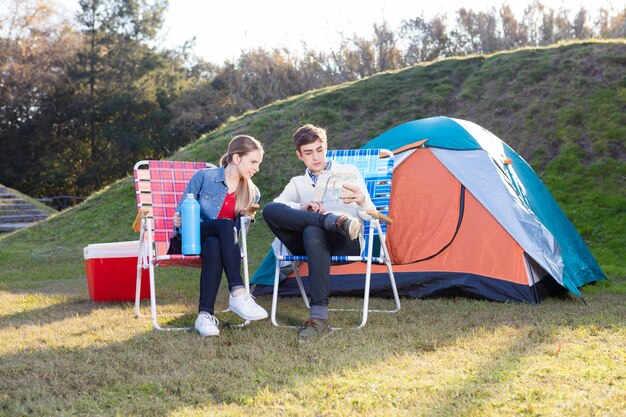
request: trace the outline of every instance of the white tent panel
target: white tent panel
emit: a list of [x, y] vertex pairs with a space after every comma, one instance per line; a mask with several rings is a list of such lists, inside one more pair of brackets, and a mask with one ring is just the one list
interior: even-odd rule
[[531, 257], [546, 271], [560, 283], [562, 283], [563, 265], [560, 248], [554, 237], [539, 220], [522, 202], [511, 186], [508, 178], [501, 169], [497, 168], [489, 154], [483, 150], [472, 150], [462, 151], [431, 148], [432, 152], [442, 163], [473, 195], [494, 217], [502, 226]]

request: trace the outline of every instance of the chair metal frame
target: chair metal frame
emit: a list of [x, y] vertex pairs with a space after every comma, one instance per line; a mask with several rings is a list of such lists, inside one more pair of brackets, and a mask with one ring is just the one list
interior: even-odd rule
[[[149, 269], [150, 318], [155, 329], [165, 331], [189, 330], [193, 327], [161, 327], [158, 321], [159, 316], [179, 316], [186, 313], [158, 315], [155, 287], [155, 267], [182, 266], [201, 268], [202, 260], [200, 255], [167, 255], [170, 238], [175, 231], [171, 222], [178, 203], [192, 176], [200, 169], [215, 168], [214, 164], [202, 162], [168, 161], [162, 160], [141, 160], [134, 165], [134, 175], [138, 213], [132, 228], [141, 234], [137, 265], [135, 312], [135, 317], [148, 317], [140, 311], [141, 270]], [[240, 218], [239, 232], [245, 291], [249, 292], [249, 278], [247, 244], [247, 231], [252, 220], [251, 216], [245, 215]], [[237, 241], [237, 227], [234, 232]], [[239, 326], [250, 323], [246, 321]]]
[[[363, 177], [370, 197], [377, 210], [367, 211], [372, 220], [364, 222], [364, 233], [366, 237], [366, 245], [360, 256], [331, 256], [331, 262], [366, 262], [364, 297], [362, 310], [334, 308], [328, 311], [362, 311], [361, 323], [356, 328], [363, 328], [367, 322], [368, 314], [373, 312], [396, 313], [400, 311], [401, 306], [391, 262], [385, 240], [387, 223], [392, 223], [392, 219], [388, 217], [394, 161], [393, 153], [385, 149], [359, 149], [355, 150], [327, 150], [327, 159], [357, 166]], [[375, 310], [369, 309], [370, 287], [372, 262], [386, 265], [394, 298], [395, 309]], [[307, 262], [307, 256], [294, 256], [275, 253], [276, 257], [275, 275], [272, 299], [271, 321], [274, 326], [282, 326], [276, 319], [280, 270], [280, 263], [286, 261], [291, 262], [302, 298], [306, 307], [310, 308], [309, 301], [298, 270], [298, 262]], [[377, 256], [373, 256], [374, 235], [379, 235], [380, 245], [380, 252]], [[303, 326], [286, 326], [294, 328], [300, 328]]]

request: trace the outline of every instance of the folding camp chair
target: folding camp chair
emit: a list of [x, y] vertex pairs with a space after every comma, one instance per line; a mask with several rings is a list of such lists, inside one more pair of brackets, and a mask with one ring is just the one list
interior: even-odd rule
[[[140, 289], [142, 269], [149, 269], [151, 319], [155, 329], [160, 330], [190, 330], [190, 327], [180, 328], [162, 328], [157, 321], [157, 308], [155, 286], [155, 267], [176, 266], [184, 266], [201, 268], [202, 261], [200, 256], [178, 255], [167, 255], [170, 238], [173, 233], [172, 219], [179, 201], [192, 176], [200, 169], [216, 167], [212, 164], [203, 162], [187, 162], [148, 160], [138, 161], [134, 168], [134, 173], [138, 213], [133, 226], [134, 230], [140, 232], [140, 244], [137, 267], [137, 276], [135, 306], [135, 317], [145, 316], [140, 311]], [[245, 215], [240, 218], [240, 245], [245, 289], [249, 292], [249, 278], [246, 239], [247, 230], [251, 220], [251, 216]], [[234, 233], [238, 233], [235, 227]]]
[[[392, 152], [384, 149], [361, 149], [357, 150], [328, 150], [327, 159], [356, 166], [365, 180], [367, 190], [377, 210], [367, 211], [373, 218], [369, 221], [364, 222], [364, 233], [366, 237], [366, 246], [360, 256], [331, 256], [331, 262], [366, 262], [364, 297], [361, 322], [357, 328], [365, 327], [369, 312], [385, 312], [392, 313], [399, 312], [401, 307], [392, 267], [385, 240], [387, 222], [393, 222], [388, 216], [394, 160]], [[395, 303], [395, 308], [390, 310], [369, 310], [369, 303], [371, 272], [372, 263], [386, 264]], [[276, 263], [271, 315], [271, 321], [275, 326], [279, 326], [276, 317], [280, 269], [281, 262], [287, 261], [292, 263], [293, 268], [298, 285], [306, 307], [310, 308], [308, 299], [298, 269], [297, 262], [307, 262], [307, 256], [293, 256], [276, 253]], [[373, 255], [374, 241], [374, 236], [378, 236], [380, 245], [380, 252], [377, 257]], [[362, 311], [353, 309], [328, 309], [332, 311]]]

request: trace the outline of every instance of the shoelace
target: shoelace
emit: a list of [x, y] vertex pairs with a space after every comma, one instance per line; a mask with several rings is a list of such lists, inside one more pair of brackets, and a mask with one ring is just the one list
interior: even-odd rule
[[213, 325], [218, 326], [219, 324], [219, 320], [215, 316], [208, 314], [206, 316], [205, 314], [203, 320], [207, 320], [211, 322]]
[[242, 299], [247, 302], [250, 301], [254, 300], [255, 298], [252, 294], [248, 293], [246, 293], [241, 296], [241, 297], [245, 297]]
[[304, 326], [307, 327], [311, 327], [315, 329], [319, 329], [317, 328], [324, 325], [320, 322], [316, 320], [309, 320], [307, 321], [306, 321]]

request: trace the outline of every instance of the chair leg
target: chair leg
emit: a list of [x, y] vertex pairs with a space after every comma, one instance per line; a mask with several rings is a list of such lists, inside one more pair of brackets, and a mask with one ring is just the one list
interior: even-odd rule
[[[245, 291], [250, 294], [249, 275], [248, 263], [246, 234], [247, 226], [247, 221], [244, 217], [241, 220], [241, 255], [243, 270], [243, 279]], [[245, 320], [244, 322], [236, 325], [231, 326], [238, 327], [242, 327], [246, 326], [250, 324], [250, 320]], [[222, 313], [226, 313], [231, 311], [229, 307], [221, 311]], [[235, 236], [235, 241], [237, 241], [237, 230], [235, 226], [234, 231]]]
[[192, 330], [192, 327], [164, 328], [160, 326], [158, 322], [157, 305], [155, 287], [155, 273], [154, 266], [151, 262], [149, 265], [150, 287], [150, 303], [151, 319], [153, 326], [156, 330], [165, 331], [183, 331]]
[[[248, 262], [247, 245], [247, 225], [248, 221], [247, 218], [242, 218], [241, 231], [241, 254], [242, 258], [243, 270], [244, 285], [246, 292], [250, 293], [249, 276]], [[237, 238], [236, 229], [235, 227], [235, 239]]]
[[391, 265], [390, 261], [386, 259], [385, 263], [387, 266], [388, 271], [393, 294], [396, 307], [396, 309], [390, 312], [398, 312], [401, 310], [401, 306], [398, 292], [395, 279]]
[[271, 321], [274, 326], [279, 326], [276, 319], [277, 304], [278, 298], [278, 291], [280, 271], [280, 261], [276, 259], [275, 273], [273, 291], [272, 299], [271, 316]]
[[142, 262], [141, 258], [139, 258], [137, 268], [136, 278], [135, 311], [135, 317], [137, 318], [141, 316], [140, 309], [140, 303], [141, 281], [143, 269]]
[[[368, 318], [368, 314], [371, 312], [382, 313], [395, 313], [400, 311], [401, 306], [394, 275], [389, 258], [385, 241], [383, 237], [379, 222], [376, 219], [370, 227], [376, 227], [381, 238], [381, 247], [384, 254], [385, 264], [387, 267], [389, 277], [394, 297], [395, 309], [377, 310], [379, 309], [369, 309], [369, 304], [371, 284], [371, 275], [372, 265], [371, 261], [372, 257], [371, 249], [373, 244], [373, 236], [371, 233], [368, 237], [369, 241], [368, 247], [370, 248], [367, 258], [368, 258], [365, 275], [365, 285], [363, 298], [362, 319], [357, 328], [362, 328], [366, 325]], [[360, 311], [357, 309], [352, 309], [332, 308], [328, 311]]]
[[400, 312], [401, 306], [399, 296], [396, 284], [395, 278], [391, 264], [390, 258], [386, 244], [386, 238], [383, 234], [379, 223], [377, 223], [376, 225], [379, 234], [381, 246], [383, 252], [385, 263], [387, 267], [388, 272], [393, 294], [396, 307], [397, 308], [391, 312]]
[[143, 268], [145, 251], [145, 241], [144, 237], [145, 225], [145, 218], [141, 220], [141, 230], [139, 240], [140, 244], [139, 245], [137, 265], [136, 287], [135, 308], [135, 317], [137, 318], [141, 316], [140, 309], [140, 300], [141, 280], [141, 276]]
[[[280, 260], [276, 259], [276, 263], [272, 301], [271, 315], [270, 316], [272, 324], [277, 327], [286, 327], [298, 329], [302, 329], [302, 326], [295, 326], [283, 325], [278, 323], [276, 318], [278, 299], [278, 289], [280, 281]], [[296, 272], [296, 276], [299, 281], [299, 285], [302, 296], [305, 301], [305, 305], [309, 308], [308, 300], [297, 271], [297, 265], [294, 265], [294, 271]]]
[[296, 262], [292, 262], [292, 265], [298, 286], [304, 303], [308, 310], [309, 308], [310, 310], [310, 306], [306, 292], [303, 285], [301, 277], [299, 273], [298, 266]]
[[356, 327], [360, 329], [364, 327], [367, 321], [369, 309], [370, 282], [371, 278], [371, 256], [370, 256], [367, 263], [366, 270], [365, 286], [364, 293], [363, 314], [361, 323]]

